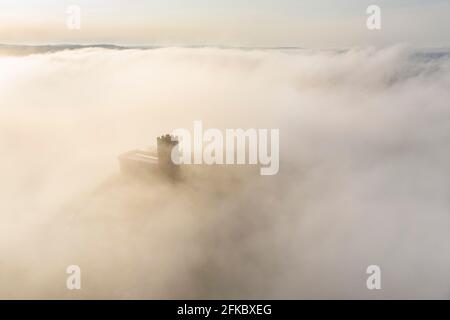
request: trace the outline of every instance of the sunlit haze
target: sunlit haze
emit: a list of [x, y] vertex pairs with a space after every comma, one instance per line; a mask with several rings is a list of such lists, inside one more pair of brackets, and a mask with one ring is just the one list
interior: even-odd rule
[[[450, 278], [450, 36], [450, 1], [431, 0], [381, 0], [374, 6], [367, 0], [249, 0], [129, 0], [24, 1], [0, 0], [0, 299], [448, 299]], [[185, 162], [174, 161], [181, 153]]]
[[[321, 48], [338, 48], [371, 45], [383, 46], [395, 44], [399, 42], [417, 46], [436, 47], [449, 46], [450, 19], [447, 18], [450, 11], [450, 3], [445, 0], [381, 0], [375, 3], [383, 8], [383, 32], [373, 33], [362, 27], [365, 23], [365, 9], [374, 2], [367, 0], [346, 0], [342, 1], [328, 0], [317, 1], [297, 0], [233, 0], [229, 1], [215, 0], [137, 0], [125, 2], [117, 0], [80, 0], [76, 1], [40, 0], [19, 1], [13, 0], [1, 0], [0, 5], [0, 43], [107, 43], [141, 45], [214, 45], [237, 46], [295, 46]], [[82, 10], [82, 28], [78, 32], [65, 29], [66, 9], [70, 4], [77, 4]]]

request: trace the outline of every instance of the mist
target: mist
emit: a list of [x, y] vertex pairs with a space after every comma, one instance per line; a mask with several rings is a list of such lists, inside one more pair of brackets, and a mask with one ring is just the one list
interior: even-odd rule
[[[86, 48], [20, 56], [6, 55], [0, 56], [0, 211], [0, 298], [203, 299], [241, 299], [450, 298], [450, 184], [448, 180], [450, 157], [450, 54], [419, 52], [404, 45], [382, 49], [364, 48], [342, 51], [282, 50], [250, 50], [207, 48], [126, 49]], [[117, 156], [130, 149], [154, 147], [156, 136], [181, 128], [191, 129], [194, 120], [201, 120], [207, 128], [251, 128], [280, 129], [280, 170], [277, 176], [260, 176], [257, 170], [225, 172], [194, 168], [180, 184], [156, 176], [145, 182], [120, 175]], [[82, 271], [82, 290], [69, 291], [66, 287], [66, 267], [79, 264]], [[374, 263], [382, 268], [382, 290], [368, 291], [366, 268]]]

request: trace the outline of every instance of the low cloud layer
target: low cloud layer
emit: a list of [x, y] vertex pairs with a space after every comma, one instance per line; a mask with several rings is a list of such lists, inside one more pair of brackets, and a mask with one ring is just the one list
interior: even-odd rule
[[[450, 58], [446, 53], [419, 53], [401, 46], [382, 50], [360, 49], [343, 52], [295, 50], [276, 51], [199, 48], [164, 48], [149, 50], [115, 50], [93, 48], [32, 55], [0, 57], [0, 222], [0, 298], [448, 298], [450, 294], [450, 214], [450, 184], [448, 180], [450, 157]], [[202, 120], [206, 128], [280, 128], [280, 173], [274, 177], [260, 177], [256, 171], [197, 170], [181, 183], [173, 184], [158, 178], [144, 183], [120, 176], [116, 155], [131, 149], [152, 146], [156, 136], [180, 128], [192, 129], [193, 120]], [[76, 292], [65, 289], [67, 265], [78, 264], [82, 271], [82, 290]], [[366, 287], [366, 267], [375, 263], [382, 269], [382, 291], [369, 291]]]

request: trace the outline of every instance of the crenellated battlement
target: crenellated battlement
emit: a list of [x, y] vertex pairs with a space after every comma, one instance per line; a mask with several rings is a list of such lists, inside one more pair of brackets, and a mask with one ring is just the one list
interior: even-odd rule
[[163, 173], [173, 178], [177, 177], [179, 167], [172, 162], [172, 151], [179, 143], [177, 137], [167, 134], [157, 137], [157, 151], [153, 152], [137, 150], [133, 150], [119, 156], [119, 160], [122, 172], [139, 176], [156, 173]]

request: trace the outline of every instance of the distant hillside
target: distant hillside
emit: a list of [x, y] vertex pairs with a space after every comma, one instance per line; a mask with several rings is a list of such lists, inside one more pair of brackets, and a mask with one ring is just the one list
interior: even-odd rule
[[[64, 50], [72, 50], [88, 48], [99, 48], [115, 50], [138, 49], [152, 49], [161, 48], [165, 46], [122, 46], [107, 44], [80, 45], [76, 44], [47, 45], [12, 45], [0, 44], [0, 56], [25, 56], [33, 54], [48, 53], [56, 52]], [[251, 50], [277, 50], [281, 51], [298, 50], [304, 50], [304, 48], [298, 47], [245, 47], [223, 46], [212, 46], [192, 45], [190, 46], [181, 46], [185, 48], [203, 48], [207, 47], [211, 48], [228, 49]]]
[[127, 49], [127, 47], [106, 44], [86, 45], [40, 45], [36, 46], [28, 45], [10, 45], [0, 44], [0, 55], [4, 55], [23, 56], [34, 54], [54, 52], [65, 50], [72, 50], [88, 48], [99, 48], [119, 50]]
[[[154, 49], [167, 47], [165, 46], [123, 46], [108, 44], [95, 44], [89, 45], [71, 44], [49, 45], [14, 45], [0, 44], [0, 56], [25, 56], [34, 54], [51, 53], [66, 50], [73, 50], [89, 48], [100, 48], [114, 50], [141, 49]], [[213, 46], [191, 45], [189, 46], [180, 46], [184, 48], [209, 48], [226, 49], [249, 50], [260, 50], [267, 51], [271, 50], [285, 52], [300, 51], [323, 52], [327, 52], [345, 53], [350, 49], [333, 49], [321, 50], [309, 49], [297, 46], [285, 47], [253, 47], [223, 46], [219, 45]], [[443, 47], [441, 48], [420, 48], [413, 50], [416, 57], [422, 60], [433, 60], [442, 58], [446, 58], [450, 56], [450, 48]]]

